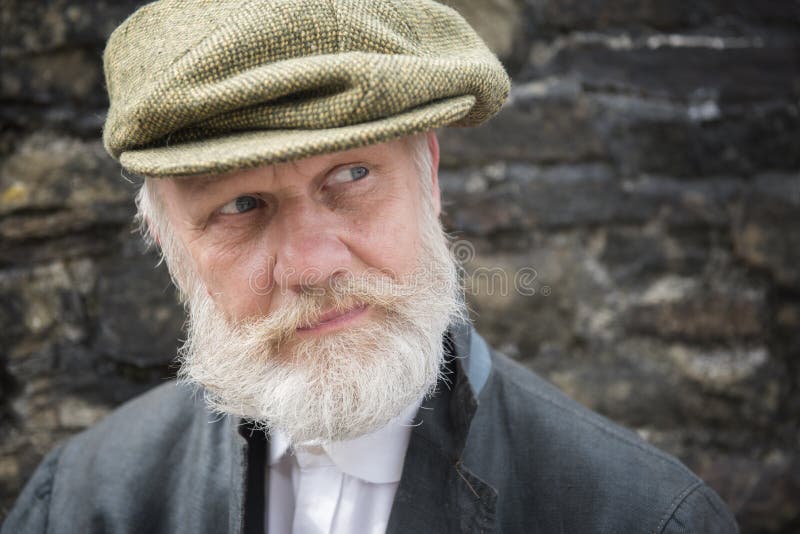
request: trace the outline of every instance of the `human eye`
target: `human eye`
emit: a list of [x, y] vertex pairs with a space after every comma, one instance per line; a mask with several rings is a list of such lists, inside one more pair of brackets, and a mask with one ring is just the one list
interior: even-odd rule
[[259, 207], [263, 204], [263, 200], [256, 196], [250, 195], [244, 195], [238, 197], [222, 206], [219, 210], [219, 213], [225, 215], [233, 215], [245, 213]]
[[370, 171], [366, 166], [360, 165], [350, 165], [341, 167], [335, 170], [328, 178], [325, 185], [334, 185], [361, 180], [369, 175]]

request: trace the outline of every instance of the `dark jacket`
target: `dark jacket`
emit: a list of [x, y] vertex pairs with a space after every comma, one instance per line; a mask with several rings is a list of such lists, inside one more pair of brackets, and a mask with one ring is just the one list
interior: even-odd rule
[[[738, 533], [736, 523], [719, 497], [676, 459], [646, 444], [640, 438], [577, 404], [536, 375], [490, 349], [470, 327], [459, 327], [446, 337], [449, 350], [448, 379], [439, 385], [437, 394], [424, 403], [417, 416], [422, 423], [414, 428], [388, 527], [390, 533], [460, 533], [465, 532], [617, 534], [700, 533]], [[268, 438], [231, 418], [210, 415], [200, 397], [170, 382], [124, 405], [101, 422], [53, 450], [34, 473], [3, 526], [2, 534], [49, 533], [263, 533], [265, 479]]]

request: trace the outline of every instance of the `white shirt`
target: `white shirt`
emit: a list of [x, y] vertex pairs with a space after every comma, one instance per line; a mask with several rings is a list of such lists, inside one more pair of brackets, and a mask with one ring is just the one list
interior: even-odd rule
[[265, 522], [268, 534], [384, 534], [394, 498], [401, 477], [405, 455], [411, 435], [411, 424], [419, 406], [418, 401], [381, 429], [356, 439], [319, 446], [299, 446], [293, 450], [289, 448], [287, 439], [278, 432], [271, 432], [266, 514]]

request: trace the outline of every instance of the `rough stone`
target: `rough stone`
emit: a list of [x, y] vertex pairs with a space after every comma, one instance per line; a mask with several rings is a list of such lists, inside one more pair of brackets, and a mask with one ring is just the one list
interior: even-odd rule
[[796, 1], [755, 3], [747, 0], [707, 0], [700, 2], [689, 0], [524, 0], [530, 11], [532, 31], [546, 34], [577, 29], [584, 30], [598, 30], [612, 28], [655, 28], [665, 30], [673, 30], [708, 25], [737, 27], [736, 22], [764, 23], [776, 25], [800, 26], [800, 5]]
[[[678, 345], [670, 348], [669, 356], [676, 364], [679, 370], [690, 379], [701, 384], [709, 389], [721, 392], [726, 392], [737, 383], [753, 377], [768, 360], [768, 350], [763, 346], [739, 350], [700, 350]], [[773, 399], [772, 404], [777, 405], [777, 399]], [[773, 390], [771, 394], [776, 395], [779, 391]]]
[[691, 116], [692, 104], [682, 105], [644, 98], [618, 95], [596, 95], [592, 99], [596, 119], [594, 126], [607, 140], [606, 151], [624, 176], [635, 176], [646, 173], [692, 178], [699, 176], [747, 176], [765, 170], [794, 172], [800, 165], [800, 113], [796, 104], [779, 105], [770, 103], [746, 109], [720, 110], [719, 115], [710, 120], [699, 120]]
[[486, 235], [515, 228], [556, 228], [614, 223], [621, 224], [655, 224], [678, 232], [698, 228], [727, 228], [731, 221], [731, 213], [741, 193], [742, 182], [734, 178], [713, 178], [690, 182], [654, 176], [643, 176], [635, 180], [624, 179], [616, 174], [612, 166], [601, 164], [560, 165], [544, 167], [518, 164], [492, 165], [442, 172], [440, 178], [442, 190], [455, 204], [448, 214], [452, 225], [457, 229], [473, 235]]
[[26, 137], [19, 142], [14, 152], [0, 163], [0, 265], [23, 265], [30, 262], [39, 263], [70, 257], [100, 254], [119, 243], [119, 234], [129, 232], [132, 207], [130, 203], [133, 187], [119, 177], [119, 169], [104, 152], [98, 139], [90, 142], [43, 132]]
[[92, 49], [66, 49], [60, 51], [17, 58], [10, 58], [3, 61], [3, 70], [0, 76], [0, 94], [5, 99], [45, 104], [66, 100], [78, 101], [88, 104], [100, 105], [103, 101], [100, 97], [103, 87], [102, 67], [98, 64], [96, 52]]
[[625, 178], [645, 174], [694, 178], [700, 176], [745, 176], [761, 170], [793, 171], [800, 167], [800, 110], [795, 101], [784, 103], [767, 102], [754, 106], [721, 106], [715, 97], [700, 96], [685, 103], [633, 95], [584, 92], [572, 82], [557, 79], [532, 82], [512, 88], [511, 99], [486, 129], [450, 129], [441, 131], [442, 156], [444, 165], [458, 168], [491, 164], [499, 160], [528, 162], [543, 165], [608, 161], [614, 164]]
[[[789, 532], [800, 523], [800, 465], [796, 457], [796, 449], [772, 449], [761, 455], [760, 462], [738, 457], [734, 462], [729, 457], [714, 463], [712, 468], [714, 472], [731, 472], [732, 466], [737, 476], [727, 475], [719, 484], [730, 483], [737, 491], [731, 495], [738, 500], [739, 520], [742, 532]], [[699, 468], [705, 470], [707, 466], [700, 463]]]
[[800, 235], [795, 231], [785, 231], [789, 229], [800, 228], [800, 174], [791, 176], [770, 174], [759, 176], [747, 190], [733, 232], [736, 251], [748, 264], [764, 269], [780, 284], [800, 290]]
[[685, 181], [649, 175], [644, 175], [635, 180], [623, 180], [621, 187], [630, 202], [643, 205], [650, 215], [649, 219], [658, 221], [663, 227], [675, 230], [705, 228], [725, 228], [730, 224], [732, 211], [739, 199], [743, 185], [742, 181], [734, 177], [713, 177], [701, 180]]
[[57, 409], [58, 425], [65, 429], [72, 429], [81, 430], [93, 424], [99, 420], [109, 412], [108, 408], [99, 408], [88, 403], [83, 399], [78, 398], [64, 397], [59, 403]]
[[708, 349], [665, 343], [653, 339], [620, 336], [613, 345], [593, 343], [589, 346], [551, 347], [532, 361], [531, 365], [580, 402], [634, 428], [650, 426], [661, 429], [673, 429], [689, 427], [726, 428], [726, 421], [733, 419], [740, 421], [737, 432], [742, 444], [751, 443], [770, 428], [771, 422], [779, 412], [782, 392], [781, 382], [784, 371], [781, 365], [769, 359], [763, 347], [730, 352], [723, 347]]
[[[577, 253], [578, 236], [570, 236], [533, 253], [484, 256], [479, 253], [472, 257], [462, 258], [466, 272], [465, 285], [468, 301], [477, 325], [497, 347], [512, 356], [525, 360], [534, 358], [544, 343], [568, 344], [571, 333], [562, 325], [572, 322], [569, 299], [571, 295], [568, 285], [576, 283], [574, 277], [567, 274], [561, 266], [578, 264], [559, 261], [574, 259]], [[509, 321], [507, 317], [516, 317], [515, 321]]]
[[0, 19], [4, 21], [3, 30], [0, 40], [5, 55], [20, 55], [24, 53], [49, 51], [70, 46], [93, 45], [101, 47], [114, 28], [139, 6], [147, 2], [126, 0], [109, 2], [104, 0], [56, 0], [45, 2], [32, 2], [24, 0], [6, 0], [0, 8]]
[[[452, 184], [465, 178], [448, 174], [443, 177], [443, 188], [457, 206], [448, 213], [454, 227], [472, 235], [486, 235], [511, 229], [589, 225], [608, 221], [615, 218], [636, 217], [635, 213], [619, 213], [620, 203], [623, 194], [612, 173], [611, 169], [602, 165], [581, 165], [544, 168], [521, 165], [512, 165], [505, 169], [503, 178], [482, 191], [472, 191], [468, 189], [456, 193]], [[487, 169], [476, 170], [478, 176], [487, 176]], [[639, 213], [639, 220], [644, 219], [644, 213]]]
[[[564, 77], [577, 80], [587, 89], [685, 101], [707, 100], [721, 107], [736, 103], [773, 99], [792, 101], [799, 94], [800, 73], [795, 67], [800, 49], [800, 39], [772, 39], [758, 36], [745, 38], [714, 35], [672, 35], [656, 34], [633, 38], [626, 34], [607, 36], [577, 33], [556, 40], [551, 49], [533, 56], [531, 77]], [[721, 70], [727, 74], [723, 80], [716, 76]], [[680, 64], [679, 70], [671, 67]]]
[[616, 282], [620, 284], [631, 282], [638, 284], [668, 272], [696, 272], [698, 265], [705, 263], [707, 256], [707, 243], [703, 239], [700, 244], [682, 242], [679, 246], [675, 246], [675, 242], [659, 232], [657, 228], [642, 228], [638, 226], [626, 226], [603, 231], [603, 249], [600, 259]]
[[129, 202], [133, 188], [121, 178], [119, 168], [104, 151], [99, 139], [88, 142], [73, 138], [67, 138], [43, 132], [30, 135], [19, 144], [16, 151], [0, 163], [0, 216], [20, 211], [36, 213], [62, 209], [91, 210], [97, 205], [122, 204]]
[[574, 84], [550, 83], [543, 81], [536, 81], [512, 86], [510, 99], [496, 117], [492, 119], [492, 127], [487, 129], [450, 129], [441, 131], [441, 140], [443, 163], [449, 166], [477, 165], [502, 159], [519, 160], [542, 163], [557, 162], [575, 162], [598, 159], [603, 155], [604, 140], [593, 130], [591, 110], [588, 100], [580, 94]]
[[[630, 306], [626, 325], [631, 333], [651, 335], [666, 339], [678, 339], [699, 343], [722, 342], [729, 340], [745, 341], [764, 338], [766, 334], [766, 295], [763, 288], [742, 286], [742, 282], [723, 284], [718, 279], [705, 285], [693, 278], [683, 278], [668, 276], [658, 280], [644, 291], [639, 302]], [[766, 352], [761, 348], [748, 351], [750, 360], [766, 360]], [[729, 364], [729, 372], [736, 373], [736, 364]]]
[[97, 329], [94, 339], [93, 351], [103, 358], [140, 368], [163, 368], [169, 365], [176, 355], [178, 336], [183, 323], [183, 311], [171, 286], [165, 267], [155, 269], [155, 258], [151, 255], [131, 255], [124, 263], [105, 261], [98, 268], [97, 284], [90, 303], [90, 312]]

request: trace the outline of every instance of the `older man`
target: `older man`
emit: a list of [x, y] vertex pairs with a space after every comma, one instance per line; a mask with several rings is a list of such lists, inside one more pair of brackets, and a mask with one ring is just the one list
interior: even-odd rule
[[308, 0], [210, 2], [164, 0], [139, 9], [110, 38], [104, 59], [111, 105], [104, 134], [107, 149], [125, 168], [146, 178], [136, 200], [145, 236], [158, 243], [188, 312], [188, 337], [180, 352], [181, 378], [123, 406], [107, 419], [53, 451], [35, 473], [5, 524], [3, 532], [215, 532], [328, 533], [428, 532], [733, 533], [737, 527], [719, 498], [680, 463], [568, 399], [534, 375], [491, 350], [466, 322], [457, 270], [440, 223], [436, 126], [480, 124], [498, 110], [508, 92], [508, 78], [498, 62], [456, 12], [430, 1]]

